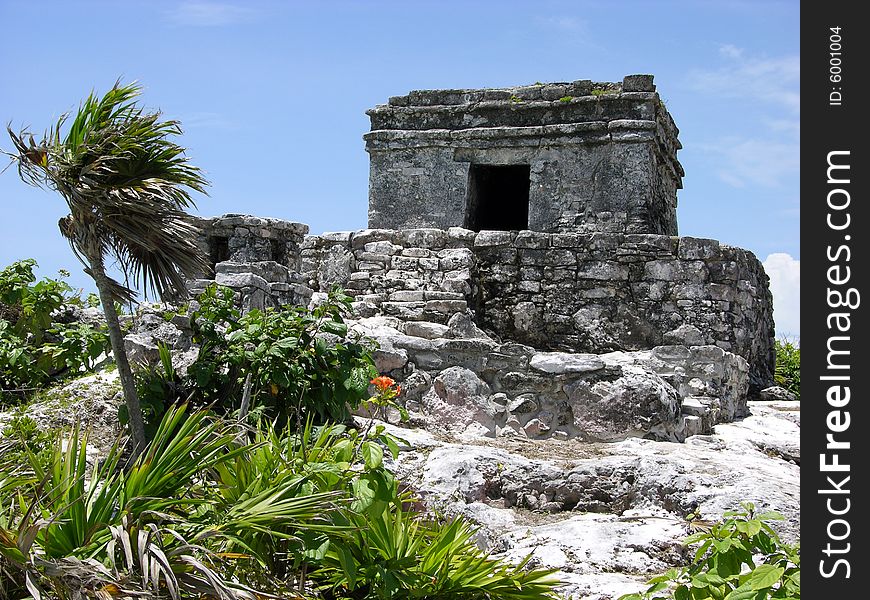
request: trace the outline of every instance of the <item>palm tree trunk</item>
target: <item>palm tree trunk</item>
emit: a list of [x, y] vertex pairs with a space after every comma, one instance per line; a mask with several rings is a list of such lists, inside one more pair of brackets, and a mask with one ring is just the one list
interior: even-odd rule
[[124, 341], [108, 278], [106, 274], [101, 259], [94, 257], [88, 257], [92, 275], [98, 290], [103, 312], [105, 316], [112, 349], [118, 371], [125, 402], [127, 406], [133, 443], [133, 454], [134, 458], [142, 452], [146, 445], [143, 416], [135, 387], [135, 383], [124, 345]]

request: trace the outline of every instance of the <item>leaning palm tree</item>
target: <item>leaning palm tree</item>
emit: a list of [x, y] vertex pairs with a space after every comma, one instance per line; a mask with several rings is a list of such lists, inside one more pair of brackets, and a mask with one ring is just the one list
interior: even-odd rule
[[[207, 183], [198, 168], [189, 164], [183, 149], [169, 138], [182, 133], [178, 121], [160, 121], [160, 112], [147, 112], [134, 101], [143, 88], [135, 83], [124, 85], [119, 81], [101, 98], [90, 93], [67, 128], [69, 114], [64, 116], [38, 141], [25, 129], [17, 134], [6, 127], [17, 150], [16, 158], [21, 179], [31, 185], [57, 191], [67, 203], [70, 213], [59, 221], [59, 229], [97, 286], [129, 415], [135, 455], [145, 446], [144, 424], [114, 302], [131, 301], [135, 296], [134, 288], [150, 289], [162, 299], [186, 294], [184, 279], [208, 268], [196, 244], [197, 229], [184, 209], [194, 206], [189, 190], [205, 193]], [[127, 286], [107, 276], [107, 262], [113, 258], [127, 276]]]

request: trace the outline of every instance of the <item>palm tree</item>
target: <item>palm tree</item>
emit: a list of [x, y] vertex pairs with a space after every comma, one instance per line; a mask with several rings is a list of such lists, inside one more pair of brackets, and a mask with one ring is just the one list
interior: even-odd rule
[[[189, 190], [205, 193], [206, 181], [198, 168], [189, 164], [183, 148], [168, 138], [182, 133], [178, 121], [160, 121], [160, 112], [147, 112], [134, 102], [142, 88], [136, 82], [123, 86], [119, 80], [101, 99], [91, 93], [82, 105], [67, 129], [68, 115], [63, 115], [38, 143], [26, 129], [17, 134], [7, 127], [17, 151], [16, 159], [21, 179], [31, 185], [57, 191], [67, 203], [70, 213], [58, 222], [61, 233], [96, 284], [107, 323], [111, 344], [128, 410], [135, 455], [145, 447], [144, 424], [132, 374], [125, 350], [115, 302], [129, 301], [135, 296], [134, 287], [152, 290], [163, 300], [185, 294], [184, 278], [204, 271], [208, 267], [196, 244], [197, 228], [183, 209], [194, 206]], [[113, 257], [132, 283], [127, 287], [109, 277], [106, 272], [107, 262]]]

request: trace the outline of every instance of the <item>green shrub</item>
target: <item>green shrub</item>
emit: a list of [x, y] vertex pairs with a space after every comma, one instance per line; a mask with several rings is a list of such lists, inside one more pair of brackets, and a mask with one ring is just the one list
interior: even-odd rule
[[13, 323], [15, 332], [19, 335], [31, 335], [37, 344], [51, 325], [51, 313], [62, 305], [67, 297], [72, 295], [72, 288], [61, 280], [47, 278], [37, 282], [32, 269], [38, 265], [34, 259], [26, 259], [14, 263], [0, 272], [0, 302], [8, 306], [16, 307], [17, 321]]
[[[195, 342], [201, 344], [198, 358], [189, 368], [185, 378], [179, 378], [166, 357], [162, 358], [163, 371], [140, 377], [140, 393], [144, 393], [146, 405], [151, 397], [164, 399], [167, 406], [183, 398], [203, 406], [208, 405], [228, 414], [239, 409], [246, 382], [249, 378], [251, 411], [256, 415], [276, 419], [280, 425], [295, 424], [297, 428], [312, 414], [321, 422], [346, 420], [366, 397], [370, 380], [378, 374], [371, 356], [372, 342], [353, 337], [343, 319], [350, 311], [350, 298], [337, 290], [330, 293], [327, 300], [312, 310], [296, 307], [250, 311], [243, 315], [234, 305], [232, 290], [212, 284], [198, 299], [199, 306], [191, 318]], [[158, 422], [163, 412], [155, 407], [152, 415]]]
[[[66, 324], [52, 321], [54, 312], [66, 304], [83, 305], [81, 298], [63, 280], [47, 278], [37, 282], [33, 270], [38, 265], [32, 258], [13, 263], [0, 272], [0, 402], [9, 398], [20, 398], [49, 381], [65, 374], [74, 374], [92, 369], [96, 358], [108, 350], [108, 337], [105, 329], [96, 329], [84, 323]], [[61, 277], [68, 276], [66, 272], [61, 272]]]
[[800, 347], [785, 339], [775, 341], [776, 362], [775, 371], [775, 380], [776, 384], [785, 388], [794, 393], [800, 399]]
[[34, 351], [24, 340], [15, 333], [7, 320], [0, 320], [0, 403], [12, 397], [22, 397], [28, 389], [40, 384], [47, 378], [47, 373], [42, 369], [38, 367]]
[[526, 569], [530, 556], [516, 566], [488, 557], [472, 542], [476, 531], [463, 518], [447, 522], [432, 519], [397, 508], [373, 515], [353, 515], [354, 529], [349, 539], [328, 549], [316, 574], [327, 578], [331, 597], [374, 598], [380, 599], [403, 598], [472, 600], [479, 599], [502, 600], [538, 600], [558, 598], [552, 588], [560, 582], [552, 575], [555, 570]]
[[690, 566], [672, 570], [649, 581], [650, 587], [643, 593], [623, 595], [618, 600], [763, 600], [768, 598], [800, 599], [800, 546], [783, 543], [766, 521], [783, 518], [774, 512], [756, 514], [753, 503], [742, 503], [742, 510], [724, 513], [722, 521], [706, 526], [683, 541], [688, 545], [697, 545]]

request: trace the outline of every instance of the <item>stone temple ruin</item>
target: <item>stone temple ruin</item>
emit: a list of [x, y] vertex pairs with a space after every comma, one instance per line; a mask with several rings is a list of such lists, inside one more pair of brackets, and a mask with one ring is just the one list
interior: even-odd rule
[[501, 89], [415, 91], [368, 110], [373, 129], [364, 136], [371, 161], [368, 230], [310, 235], [305, 224], [233, 214], [202, 220], [201, 245], [214, 269], [189, 285], [195, 293], [212, 281], [235, 288], [245, 308], [315, 302], [335, 284], [354, 297], [354, 329], [377, 340], [376, 365], [401, 383], [409, 410], [432, 428], [468, 435], [573, 438], [609, 441], [637, 435], [677, 441], [747, 413], [747, 397], [772, 384], [774, 363], [772, 301], [763, 267], [751, 252], [705, 239], [677, 237], [676, 206], [683, 171], [677, 159], [678, 130], [656, 91], [651, 75], [631, 75], [619, 83], [572, 82]]

